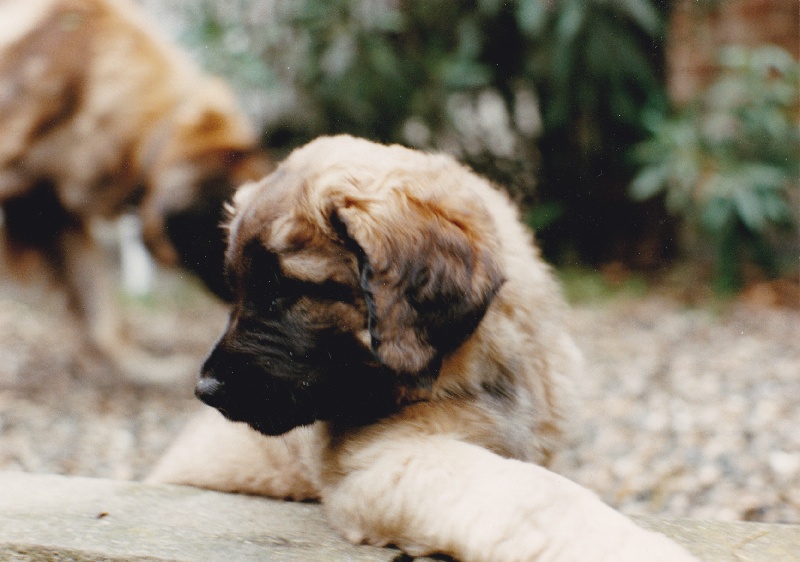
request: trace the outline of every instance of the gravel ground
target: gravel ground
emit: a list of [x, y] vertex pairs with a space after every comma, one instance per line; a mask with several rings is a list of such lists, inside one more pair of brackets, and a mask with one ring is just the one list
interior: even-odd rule
[[651, 297], [573, 309], [570, 323], [587, 360], [587, 372], [582, 385], [584, 409], [580, 420], [577, 446], [563, 455], [555, 469], [596, 491], [609, 503], [630, 514], [654, 514], [698, 518], [800, 523], [800, 309], [766, 308], [738, 303], [717, 311], [684, 307], [669, 298]]
[[[586, 356], [587, 370], [580, 383], [583, 405], [577, 419], [574, 444], [557, 459], [554, 469], [596, 491], [611, 504], [630, 514], [657, 514], [680, 517], [800, 523], [800, 313], [800, 308], [757, 306], [739, 301], [722, 306], [690, 307], [673, 298], [651, 294], [644, 297], [623, 297], [573, 307], [568, 320]], [[67, 314], [62, 300], [39, 290], [23, 289], [4, 283], [0, 285], [0, 470], [46, 472], [123, 479], [141, 479], [199, 405], [190, 395], [195, 375], [190, 369], [161, 384], [134, 384], [110, 376], [100, 361], [83, 353], [78, 330]], [[197, 366], [225, 322], [225, 309], [175, 278], [167, 278], [151, 302], [127, 302], [125, 315], [138, 343], [158, 354], [179, 354]]]

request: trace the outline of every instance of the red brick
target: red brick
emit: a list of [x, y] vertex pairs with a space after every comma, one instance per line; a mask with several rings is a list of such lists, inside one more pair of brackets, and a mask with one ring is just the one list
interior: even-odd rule
[[699, 8], [693, 0], [679, 0], [672, 13], [667, 34], [667, 61], [668, 89], [674, 101], [681, 105], [693, 97], [714, 79], [717, 70], [713, 62], [716, 58], [718, 49], [727, 44], [739, 44], [754, 46], [765, 43], [777, 44], [800, 58], [800, 5], [797, 0], [727, 0], [710, 9]]

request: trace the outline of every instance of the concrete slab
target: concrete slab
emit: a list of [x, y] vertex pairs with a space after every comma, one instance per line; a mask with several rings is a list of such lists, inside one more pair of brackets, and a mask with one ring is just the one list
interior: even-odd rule
[[180, 486], [148, 485], [131, 482], [20, 473], [0, 473], [0, 560], [67, 561], [203, 561], [275, 561], [330, 562], [341, 560], [360, 562], [390, 562], [400, 554], [397, 550], [353, 546], [340, 538], [328, 527], [318, 505], [273, 501], [262, 498], [224, 494]]
[[[340, 538], [328, 527], [318, 505], [275, 501], [269, 499], [219, 493], [185, 487], [49, 475], [0, 472], [0, 560], [76, 562], [213, 561], [394, 562], [411, 560], [396, 550], [351, 545]], [[778, 562], [800, 560], [800, 526], [636, 518], [641, 525], [672, 537], [704, 560], [711, 562]]]
[[684, 546], [703, 560], [709, 562], [800, 562], [800, 526], [757, 523], [749, 522], [727, 522], [683, 519], [672, 520], [660, 518], [633, 518], [643, 527], [665, 534]]

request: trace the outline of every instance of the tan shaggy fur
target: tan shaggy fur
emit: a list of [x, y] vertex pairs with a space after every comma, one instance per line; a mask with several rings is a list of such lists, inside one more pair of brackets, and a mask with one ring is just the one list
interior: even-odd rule
[[[445, 275], [438, 285], [458, 286], [467, 302], [488, 294], [490, 301], [481, 322], [444, 360], [431, 386], [397, 382], [397, 408], [391, 414], [367, 424], [350, 426], [322, 421], [294, 429], [278, 437], [267, 437], [210, 410], [192, 422], [154, 471], [149, 480], [284, 498], [320, 500], [332, 526], [354, 543], [393, 544], [413, 555], [444, 553], [465, 561], [591, 560], [596, 561], [689, 561], [693, 557], [663, 536], [640, 529], [588, 491], [540, 466], [563, 441], [562, 433], [575, 407], [570, 390], [581, 375], [581, 358], [564, 325], [564, 306], [557, 285], [507, 196], [447, 156], [426, 154], [398, 146], [384, 146], [346, 136], [320, 138], [291, 154], [270, 177], [240, 189], [234, 199], [226, 264], [234, 280], [253, 242], [276, 254], [284, 274], [316, 285], [332, 280], [358, 288], [358, 260], [331, 218], [335, 214], [367, 258], [379, 283], [370, 289], [376, 318], [368, 324], [363, 301], [307, 307], [305, 314], [337, 315], [341, 325], [368, 348], [376, 329], [381, 337], [372, 341], [372, 354], [397, 373], [416, 373], [434, 353], [430, 339], [410, 328], [420, 320], [396, 292], [417, 263]], [[240, 320], [235, 307], [229, 330]]]
[[[87, 229], [93, 217], [114, 218], [127, 209], [135, 209], [142, 221], [144, 238], [151, 252], [164, 264], [174, 264], [179, 257], [165, 234], [165, 215], [182, 210], [209, 193], [208, 180], [225, 175], [234, 185], [259, 177], [267, 171], [258, 158], [250, 158], [256, 143], [255, 133], [237, 105], [230, 89], [217, 79], [203, 75], [188, 58], [154, 32], [154, 26], [130, 0], [3, 0], [0, 4], [0, 205], [6, 207], [7, 223], [14, 219], [14, 201], [46, 190], [63, 210], [65, 224], [47, 236], [51, 252], [40, 252], [57, 269], [86, 324], [91, 341], [101, 352], [119, 356], [127, 349], [114, 309], [110, 283], [103, 278], [103, 265]], [[23, 273], [39, 254], [9, 235], [6, 258], [10, 268]]]

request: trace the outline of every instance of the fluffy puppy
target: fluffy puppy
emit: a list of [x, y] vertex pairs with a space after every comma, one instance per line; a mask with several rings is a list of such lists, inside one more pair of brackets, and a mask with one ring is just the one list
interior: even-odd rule
[[218, 80], [202, 74], [185, 56], [158, 36], [135, 4], [127, 0], [6, 0], [0, 4], [0, 196], [7, 263], [15, 272], [24, 272], [31, 263], [46, 263], [64, 282], [95, 346], [112, 357], [126, 349], [112, 302], [113, 293], [88, 228], [94, 217], [114, 218], [131, 209], [140, 216], [145, 244], [162, 264], [178, 264], [197, 273], [214, 292], [229, 296], [222, 275], [224, 235], [219, 226], [223, 202], [231, 196], [235, 186], [266, 173], [265, 159], [255, 155], [256, 137], [228, 87]]
[[396, 546], [413, 555], [444, 553], [465, 561], [593, 560], [688, 560], [692, 557], [662, 536], [640, 529], [583, 488], [541, 467], [558, 445], [571, 410], [570, 387], [580, 368], [580, 357], [563, 324], [564, 305], [552, 277], [507, 196], [448, 157], [342, 136], [318, 139], [292, 153], [269, 177], [238, 190], [231, 211], [225, 267], [235, 298], [228, 325], [203, 366], [195, 394], [225, 416], [209, 411], [191, 424], [155, 469], [149, 480], [284, 498], [320, 500], [332, 525], [352, 542]]

